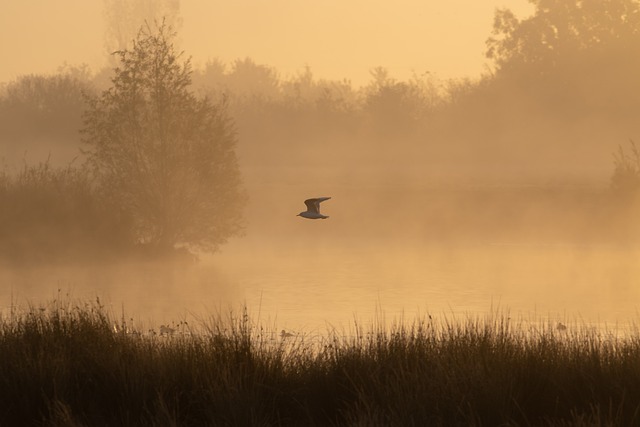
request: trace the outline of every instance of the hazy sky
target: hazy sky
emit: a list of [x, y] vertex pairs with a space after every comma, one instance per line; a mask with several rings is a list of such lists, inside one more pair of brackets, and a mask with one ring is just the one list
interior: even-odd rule
[[[317, 77], [336, 79], [348, 78], [356, 85], [369, 81], [369, 69], [378, 66], [387, 67], [393, 76], [400, 79], [430, 71], [442, 77], [479, 75], [484, 66], [485, 39], [489, 36], [496, 7], [508, 7], [522, 18], [533, 10], [526, 0], [303, 0], [181, 0], [182, 28], [180, 32], [181, 45], [197, 66], [216, 56], [227, 63], [237, 58], [251, 57], [258, 63], [275, 66], [284, 77], [294, 74], [308, 65]], [[0, 0], [0, 81], [8, 81], [22, 74], [52, 72], [65, 62], [75, 65], [85, 63], [96, 69], [105, 63], [103, 5], [102, 0]]]

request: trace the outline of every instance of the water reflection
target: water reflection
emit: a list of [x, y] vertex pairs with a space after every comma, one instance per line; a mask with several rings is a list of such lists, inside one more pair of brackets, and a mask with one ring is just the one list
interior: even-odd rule
[[156, 326], [189, 317], [206, 318], [213, 313], [233, 309], [237, 311], [246, 303], [251, 317], [274, 326], [274, 330], [301, 331], [325, 331], [327, 327], [347, 327], [357, 321], [366, 325], [379, 315], [388, 322], [402, 318], [410, 320], [419, 315], [478, 315], [503, 310], [514, 316], [548, 318], [552, 321], [621, 324], [636, 320], [640, 272], [637, 250], [603, 246], [475, 244], [444, 247], [440, 245], [411, 242], [342, 246], [316, 245], [312, 251], [288, 243], [271, 240], [265, 248], [259, 240], [246, 239], [233, 242], [220, 254], [202, 259], [200, 263], [191, 265], [125, 264], [116, 266], [52, 268], [44, 267], [23, 271], [6, 271], [1, 272], [3, 311], [13, 304], [37, 303], [59, 297], [59, 292], [81, 300], [93, 300], [98, 296], [118, 315], [122, 309], [127, 315]]

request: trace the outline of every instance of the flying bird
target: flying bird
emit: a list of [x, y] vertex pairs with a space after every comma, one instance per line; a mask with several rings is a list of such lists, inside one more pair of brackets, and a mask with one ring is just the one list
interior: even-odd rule
[[311, 198], [304, 201], [305, 205], [307, 206], [307, 210], [302, 212], [297, 215], [308, 219], [325, 219], [329, 217], [320, 213], [320, 203], [331, 198], [332, 197], [320, 197], [318, 198]]

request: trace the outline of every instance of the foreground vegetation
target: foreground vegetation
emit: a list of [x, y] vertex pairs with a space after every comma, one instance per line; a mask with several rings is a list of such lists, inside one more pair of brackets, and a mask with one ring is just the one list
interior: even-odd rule
[[408, 325], [357, 327], [351, 335], [331, 331], [318, 340], [302, 336], [275, 337], [246, 316], [218, 316], [196, 328], [181, 322], [178, 332], [162, 327], [160, 333], [136, 331], [124, 319], [118, 320], [99, 304], [75, 304], [56, 301], [47, 306], [4, 312], [0, 330], [0, 387], [1, 425], [464, 425], [637, 425], [640, 419], [640, 332], [621, 338], [569, 325], [566, 330], [553, 325], [517, 326], [506, 316], [458, 321], [425, 318]]

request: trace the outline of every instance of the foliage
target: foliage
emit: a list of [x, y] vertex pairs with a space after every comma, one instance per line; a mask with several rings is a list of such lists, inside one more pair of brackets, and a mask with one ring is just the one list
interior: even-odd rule
[[[189, 88], [199, 95], [205, 94], [222, 131], [243, 142], [233, 146], [242, 160], [243, 174], [254, 189], [266, 183], [310, 182], [379, 183], [486, 182], [573, 184], [579, 179], [608, 176], [611, 165], [607, 154], [616, 149], [609, 141], [622, 140], [638, 131], [637, 118], [640, 113], [640, 49], [637, 0], [565, 1], [536, 0], [534, 15], [520, 20], [508, 10], [498, 11], [488, 50], [496, 71], [479, 79], [443, 80], [427, 73], [403, 82], [395, 79], [383, 68], [373, 69], [370, 83], [358, 88], [346, 80], [319, 80], [308, 68], [294, 75], [281, 74], [273, 68], [246, 58], [226, 63], [215, 59], [192, 73], [188, 61], [182, 66], [179, 54], [173, 64], [190, 84], [173, 86], [176, 92]], [[158, 171], [145, 172], [153, 162], [143, 162], [144, 167], [121, 163], [136, 179], [125, 182], [110, 180], [104, 163], [99, 195], [135, 219], [138, 242], [160, 245], [184, 244], [190, 236], [202, 236], [195, 229], [174, 239], [160, 236], [166, 228], [156, 206], [164, 204], [165, 218], [188, 217], [196, 210], [183, 210], [181, 188], [195, 188], [183, 183], [191, 179], [176, 166], [165, 191]], [[147, 135], [166, 131], [152, 126], [154, 114], [148, 87], [138, 86], [141, 114], [107, 112], [107, 96], [96, 99], [94, 130], [106, 141], [107, 126], [119, 122], [109, 132], [123, 136], [110, 148], [134, 149], [125, 139], [136, 133], [126, 128], [153, 129]], [[40, 122], [39, 109], [19, 105], [38, 105], [41, 91], [25, 91], [22, 104], [4, 103], [0, 133], [10, 129], [14, 135], [0, 156], [20, 159], [23, 141], [32, 140]], [[109, 90], [112, 104], [123, 100], [146, 70], [134, 76], [125, 67], [133, 67], [137, 53], [133, 48], [127, 55], [115, 54], [121, 64], [116, 77], [120, 83]], [[78, 107], [59, 104], [45, 113], [61, 126], [69, 119], [78, 120]], [[195, 132], [193, 115], [181, 102], [169, 107], [176, 120]], [[76, 147], [73, 137], [40, 147], [53, 153], [53, 164], [63, 144]], [[15, 98], [13, 84], [27, 84], [20, 79], [4, 86], [0, 103]], [[55, 125], [38, 134], [48, 138], [57, 132]], [[138, 140], [139, 145], [154, 146], [150, 137]], [[69, 87], [74, 99], [80, 99], [80, 91]], [[94, 76], [92, 83], [100, 86], [101, 77]], [[193, 197], [200, 203], [209, 197]], [[164, 235], [181, 234], [171, 229]], [[234, 208], [227, 202], [216, 205]]]
[[180, 17], [180, 0], [138, 0], [134, 1], [122, 0], [103, 0], [104, 4], [105, 32], [105, 48], [110, 58], [114, 58], [111, 54], [116, 51], [124, 50], [135, 37], [140, 27], [146, 22], [150, 22], [166, 20], [171, 27], [176, 28], [180, 26], [182, 21]]
[[535, 6], [535, 13], [530, 17], [519, 21], [509, 9], [497, 11], [494, 23], [493, 36], [487, 40], [487, 56], [494, 61], [497, 71], [494, 85], [512, 93], [523, 102], [533, 105], [552, 117], [561, 117], [572, 120], [598, 115], [612, 122], [630, 119], [636, 115], [640, 97], [640, 84], [636, 77], [640, 70], [640, 2], [636, 0], [530, 0]]
[[640, 38], [640, 2], [632, 0], [529, 0], [535, 7], [534, 15], [521, 21], [508, 9], [501, 9], [496, 12], [492, 37], [487, 40], [487, 56], [501, 68], [525, 65], [535, 68], [535, 64], [544, 64], [548, 67], [575, 57], [576, 53], [587, 50], [599, 50], [622, 45], [629, 47], [637, 43]]
[[611, 181], [611, 187], [614, 192], [629, 197], [638, 197], [640, 189], [640, 154], [633, 140], [630, 140], [630, 153], [627, 153], [622, 146], [618, 146], [618, 152], [614, 154], [614, 170]]
[[101, 195], [120, 207], [133, 219], [138, 241], [164, 251], [179, 244], [214, 252], [229, 237], [242, 231], [241, 213], [244, 202], [239, 170], [234, 150], [236, 139], [234, 128], [224, 102], [214, 104], [206, 98], [198, 98], [190, 92], [191, 70], [189, 61], [181, 62], [171, 42], [173, 35], [164, 23], [153, 30], [149, 25], [141, 30], [131, 49], [117, 52], [120, 64], [115, 70], [112, 87], [96, 98], [92, 98], [85, 119], [84, 136], [89, 148], [89, 158], [99, 178]]
[[420, 123], [441, 105], [443, 97], [436, 84], [430, 78], [422, 79], [415, 78], [407, 82], [399, 82], [389, 76], [388, 70], [382, 67], [377, 67], [370, 71], [373, 79], [364, 89], [363, 109], [371, 123], [372, 132], [381, 133], [384, 138], [395, 135], [405, 135], [418, 127]]
[[8, 83], [0, 93], [0, 145], [3, 149], [1, 154], [11, 158], [36, 157], [38, 161], [43, 161], [52, 154], [56, 163], [66, 163], [78, 155], [79, 137], [78, 130], [82, 124], [81, 115], [85, 107], [84, 94], [93, 92], [87, 76], [82, 74], [80, 70], [65, 69], [54, 75], [24, 75]]
[[58, 261], [74, 259], [84, 261], [99, 258], [109, 254], [126, 252], [130, 248], [131, 232], [127, 218], [116, 215], [116, 211], [95, 196], [90, 175], [86, 169], [69, 166], [62, 168], [54, 168], [46, 162], [33, 166], [25, 166], [15, 175], [10, 175], [5, 171], [0, 176], [0, 258], [16, 263], [26, 263]]
[[638, 425], [640, 409], [640, 340], [637, 329], [623, 337], [571, 323], [561, 331], [553, 324], [517, 321], [499, 314], [483, 319], [421, 318], [410, 324], [357, 326], [351, 333], [334, 330], [316, 338], [303, 335], [283, 338], [253, 322], [244, 311], [241, 316], [218, 316], [202, 326], [184, 324], [176, 331], [162, 334], [135, 329], [133, 321], [117, 320], [99, 303], [66, 302], [60, 299], [24, 310], [14, 306], [0, 321], [0, 398], [3, 404], [0, 421], [4, 425], [331, 425]]

